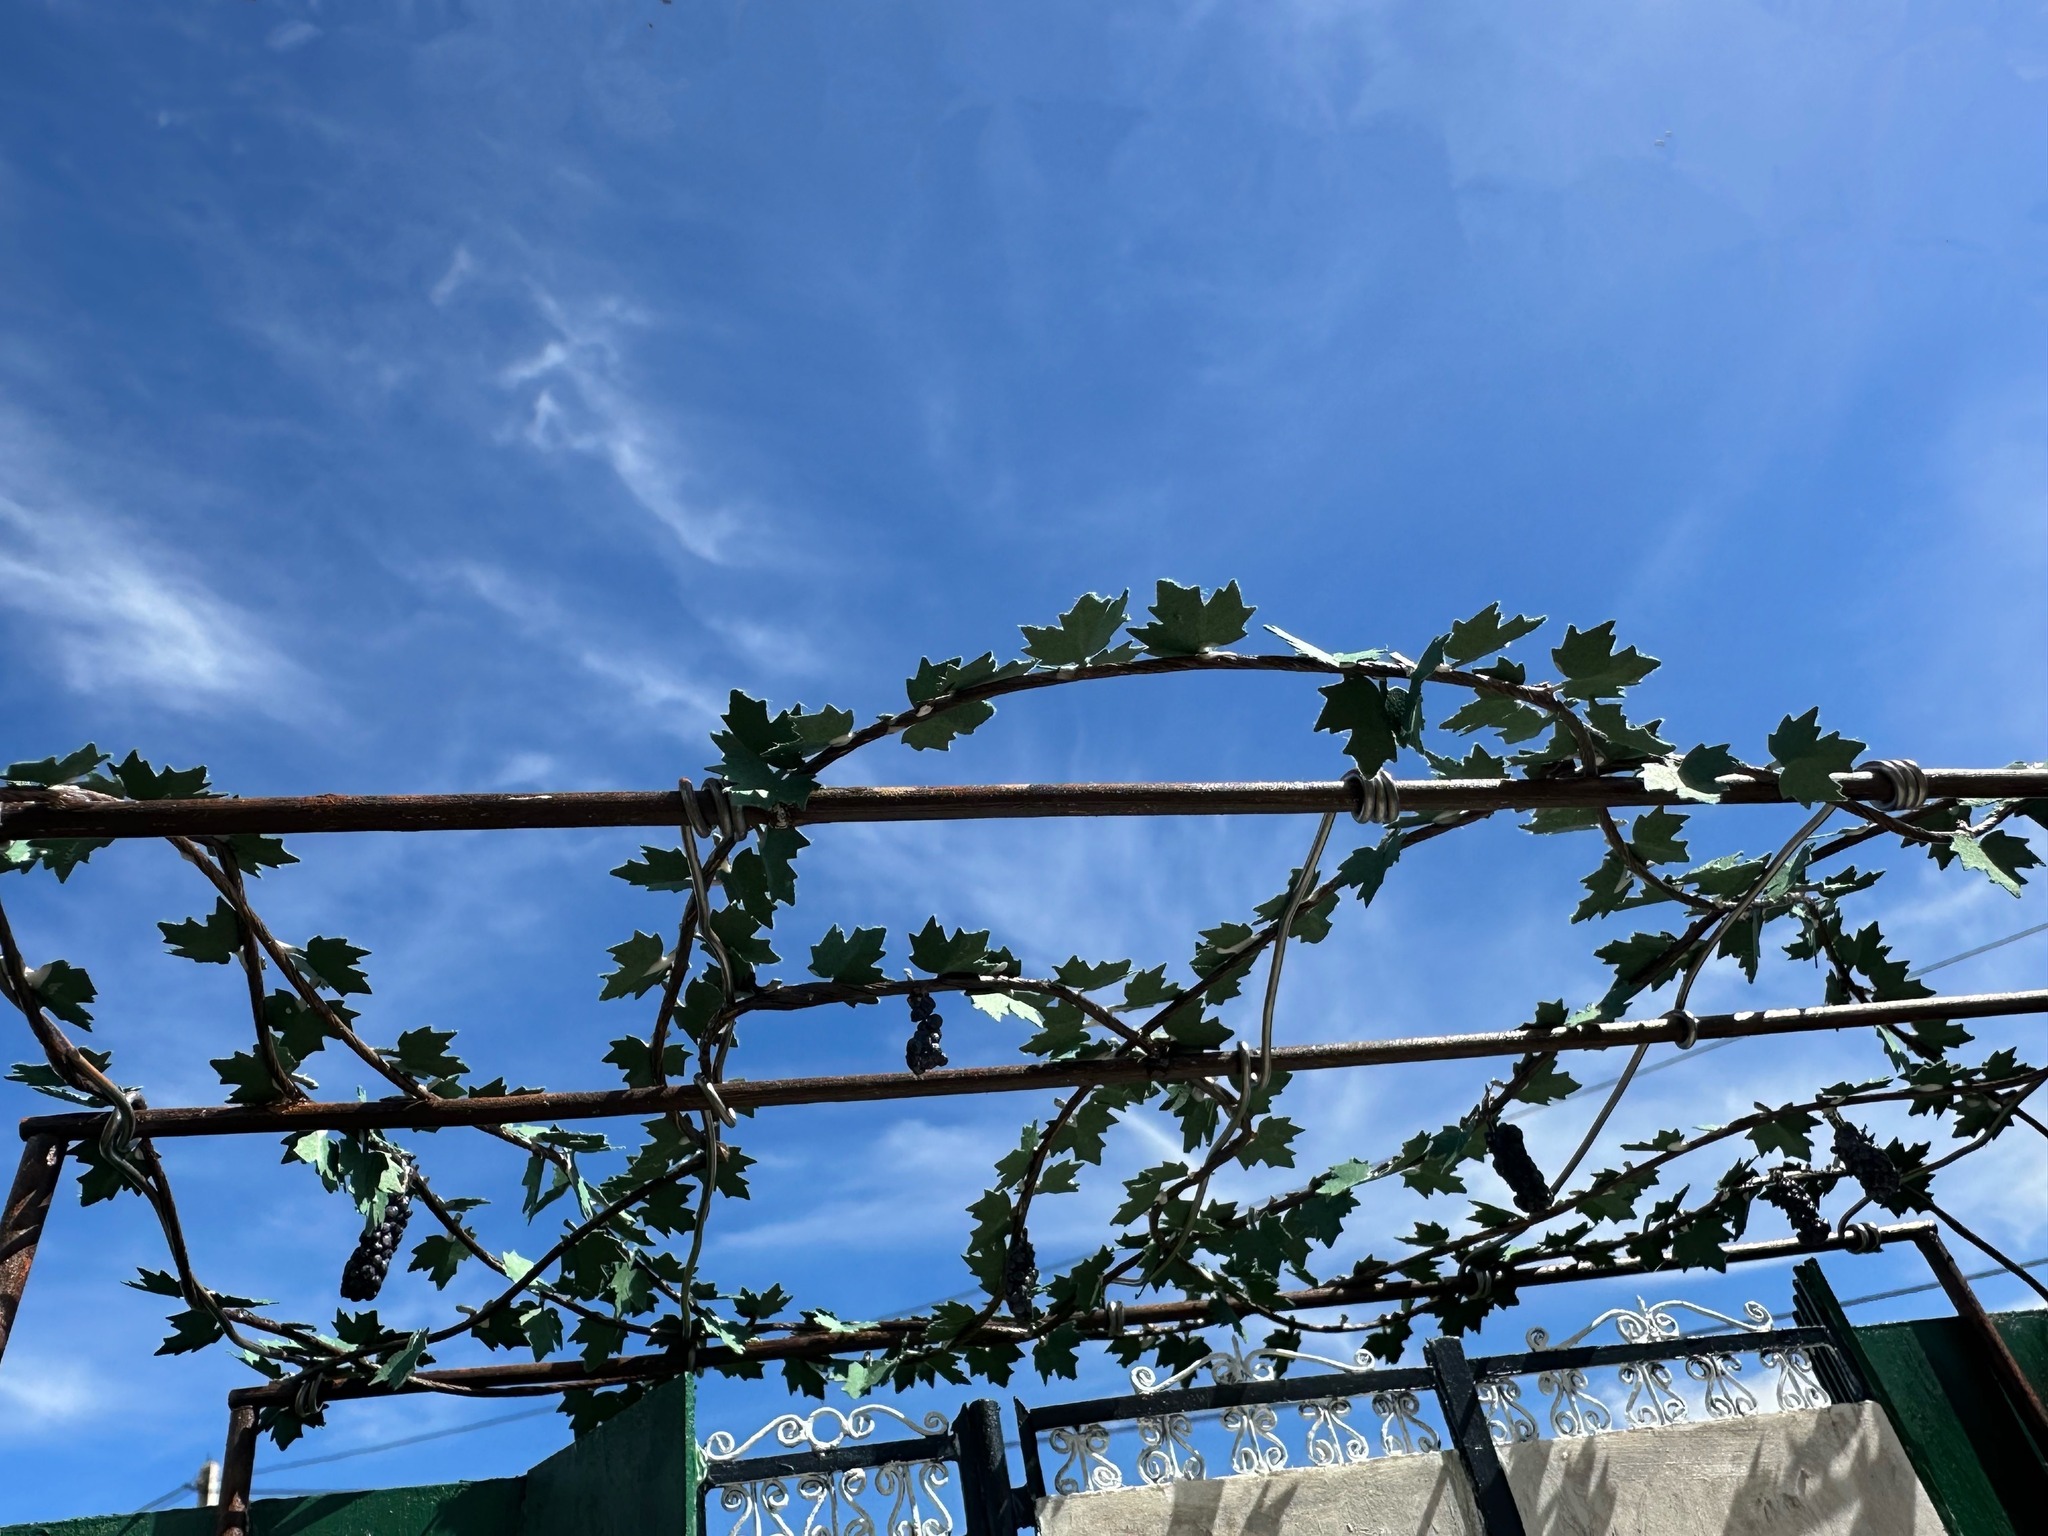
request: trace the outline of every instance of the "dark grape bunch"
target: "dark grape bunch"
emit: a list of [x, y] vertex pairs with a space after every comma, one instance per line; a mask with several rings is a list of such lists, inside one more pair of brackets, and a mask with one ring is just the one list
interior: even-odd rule
[[1495, 1171], [1511, 1189], [1515, 1205], [1526, 1213], [1534, 1214], [1547, 1208], [1550, 1203], [1548, 1184], [1527, 1150], [1523, 1133], [1519, 1127], [1510, 1123], [1496, 1122], [1487, 1129], [1486, 1144]]
[[1817, 1244], [1828, 1238], [1830, 1230], [1802, 1176], [1809, 1171], [1803, 1163], [1789, 1162], [1769, 1174], [1760, 1192], [1762, 1198], [1785, 1215], [1802, 1243]]
[[942, 1020], [929, 993], [917, 992], [909, 997], [909, 1008], [915, 1027], [906, 1045], [905, 1057], [908, 1068], [913, 1075], [919, 1076], [947, 1064], [948, 1058], [941, 1045]]
[[372, 1302], [381, 1290], [410, 1218], [412, 1202], [411, 1185], [411, 1164], [407, 1162], [405, 1179], [400, 1188], [389, 1195], [383, 1219], [366, 1229], [344, 1267], [340, 1283], [340, 1294], [343, 1299], [355, 1302]]
[[1028, 1327], [1036, 1318], [1035, 1292], [1039, 1283], [1034, 1246], [1026, 1233], [1020, 1231], [1015, 1235], [1006, 1255], [1004, 1279], [1006, 1305], [1013, 1319]]
[[1834, 1121], [1833, 1152], [1869, 1199], [1890, 1209], [1901, 1193], [1901, 1182], [1898, 1170], [1886, 1153], [1860, 1128], [1842, 1118]]

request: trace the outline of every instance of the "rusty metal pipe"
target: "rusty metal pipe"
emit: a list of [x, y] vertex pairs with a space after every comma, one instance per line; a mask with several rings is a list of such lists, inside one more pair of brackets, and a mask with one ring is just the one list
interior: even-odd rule
[[[10, 838], [208, 836], [253, 832], [274, 834], [612, 827], [677, 827], [685, 816], [679, 790], [257, 797], [143, 801], [96, 800], [67, 805], [51, 790], [0, 789], [0, 824]], [[786, 819], [791, 825], [1059, 817], [1314, 814], [1353, 809], [1357, 793], [1341, 781], [1210, 783], [1086, 783], [881, 787], [822, 787]], [[1399, 781], [1402, 808], [1428, 816], [1454, 812], [1698, 804], [1646, 787], [1632, 776], [1594, 779], [1441, 779]], [[1995, 799], [2048, 795], [2048, 769], [1928, 769], [1928, 796]], [[1724, 804], [1784, 803], [1774, 776], [1733, 775], [1719, 781]], [[1833, 776], [1845, 794], [1855, 800], [1888, 804], [1893, 786], [1878, 773], [1859, 771]]]
[[[409, 1099], [143, 1109], [135, 1116], [138, 1133], [151, 1139], [313, 1130], [416, 1129], [651, 1115], [714, 1108], [699, 1085], [676, 1084], [661, 1088], [561, 1092], [487, 1098]], [[1226, 1077], [1236, 1069], [1234, 1055], [1208, 1052], [1150, 1062], [1131, 1059], [1075, 1061], [938, 1070], [920, 1077], [898, 1072], [760, 1080], [731, 1079], [718, 1084], [718, 1097], [732, 1109], [912, 1099]], [[1677, 1041], [1684, 1036], [1684, 1024], [1667, 1017], [1590, 1026], [1568, 1033], [1540, 1034], [1519, 1030], [1282, 1047], [1273, 1052], [1274, 1067], [1292, 1072], [1521, 1055], [1525, 1053], [1595, 1051]], [[1698, 1040], [1761, 1037], [1878, 1025], [1903, 1026], [1918, 1020], [1980, 1018], [2048, 1011], [2048, 989], [1883, 1002], [1750, 1011], [1697, 1016]], [[103, 1111], [28, 1117], [21, 1122], [22, 1134], [78, 1138], [99, 1133]]]

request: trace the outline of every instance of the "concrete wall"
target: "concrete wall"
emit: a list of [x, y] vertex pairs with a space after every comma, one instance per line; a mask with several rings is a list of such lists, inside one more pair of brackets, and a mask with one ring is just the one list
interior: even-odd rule
[[[1610, 1433], [1585, 1439], [1533, 1442], [1505, 1448], [1502, 1459], [1531, 1536], [1942, 1536], [1944, 1528], [1881, 1409], [1866, 1403], [1667, 1429]], [[1051, 1498], [1040, 1506], [1041, 1536], [1482, 1536], [1460, 1469], [1450, 1453], [1376, 1460], [1346, 1468], [1317, 1468]]]

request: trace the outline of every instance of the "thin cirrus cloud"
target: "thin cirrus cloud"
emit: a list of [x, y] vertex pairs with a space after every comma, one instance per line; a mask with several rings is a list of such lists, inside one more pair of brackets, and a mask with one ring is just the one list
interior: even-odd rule
[[717, 691], [644, 654], [644, 650], [570, 610], [553, 595], [497, 566], [463, 561], [430, 573], [430, 579], [456, 586], [507, 621], [519, 635], [606, 686], [607, 694], [641, 722], [651, 718], [663, 722], [665, 728], [696, 739], [725, 705]]
[[29, 503], [0, 491], [0, 606], [12, 611], [14, 627], [38, 644], [66, 686], [84, 695], [142, 695], [160, 707], [199, 713], [246, 706], [279, 717], [303, 711], [308, 696], [300, 669], [266, 637], [256, 617], [220, 596], [176, 555], [124, 520], [77, 506], [46, 488]]
[[[539, 453], [586, 456], [606, 465], [636, 503], [670, 531], [688, 553], [710, 563], [725, 563], [741, 519], [737, 509], [704, 488], [678, 443], [680, 433], [657, 414], [629, 384], [621, 333], [648, 327], [647, 317], [617, 300], [598, 304], [590, 318], [578, 318], [544, 292], [535, 298], [555, 337], [500, 372], [499, 383], [522, 396], [526, 410], [515, 437]], [[436, 290], [452, 293], [473, 268], [460, 251]]]

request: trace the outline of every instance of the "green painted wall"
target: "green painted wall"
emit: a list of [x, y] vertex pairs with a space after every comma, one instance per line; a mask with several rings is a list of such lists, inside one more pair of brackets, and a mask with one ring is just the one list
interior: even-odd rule
[[[2048, 1460], [2032, 1444], [1979, 1355], [1963, 1324], [1953, 1317], [1862, 1327], [1855, 1332], [1871, 1387], [1890, 1414], [1922, 1483], [1956, 1536], [2012, 1536], [2037, 1526], [2040, 1511], [2048, 1506]], [[2048, 1312], [1998, 1314], [1996, 1324], [2036, 1389], [2048, 1394]]]
[[695, 1490], [693, 1436], [695, 1381], [685, 1377], [651, 1393], [591, 1433], [533, 1468], [525, 1477], [522, 1536], [687, 1536]]
[[[487, 1481], [255, 1501], [251, 1510], [253, 1536], [500, 1536], [521, 1532], [523, 1477]], [[188, 1507], [144, 1515], [99, 1517], [3, 1528], [0, 1536], [212, 1536], [216, 1511]]]
[[[318, 1495], [293, 1499], [257, 1499], [252, 1506], [252, 1536], [687, 1536], [696, 1489], [692, 1434], [695, 1382], [685, 1379], [666, 1384], [523, 1476], [475, 1482]], [[213, 1536], [216, 1511], [185, 1507], [143, 1515], [97, 1517], [0, 1527], [0, 1536]]]

